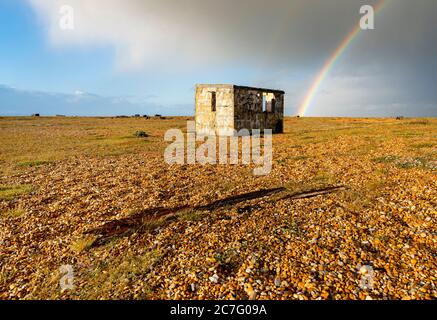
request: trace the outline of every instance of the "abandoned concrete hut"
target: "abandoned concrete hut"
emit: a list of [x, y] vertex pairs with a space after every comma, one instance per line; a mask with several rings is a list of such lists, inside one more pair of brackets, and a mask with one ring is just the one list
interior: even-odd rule
[[277, 90], [233, 85], [223, 84], [201, 84], [196, 86], [195, 105], [195, 111], [196, 133], [206, 135], [214, 134], [224, 136], [229, 136], [234, 135], [234, 130], [239, 131], [247, 128], [250, 132], [254, 129], [272, 129], [273, 133], [283, 133], [284, 103], [285, 91]]

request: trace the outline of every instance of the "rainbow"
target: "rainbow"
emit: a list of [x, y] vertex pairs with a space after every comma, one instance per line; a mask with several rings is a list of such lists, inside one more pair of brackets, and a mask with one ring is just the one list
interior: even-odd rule
[[[326, 61], [308, 90], [303, 101], [299, 107], [298, 111], [298, 115], [304, 116], [309, 107], [314, 99], [314, 98], [317, 93], [319, 88], [329, 72], [332, 68], [335, 63], [361, 31], [360, 24], [358, 23], [349, 33], [343, 40], [330, 57]], [[375, 14], [381, 11], [385, 5], [389, 1], [381, 0], [377, 5], [374, 10]]]

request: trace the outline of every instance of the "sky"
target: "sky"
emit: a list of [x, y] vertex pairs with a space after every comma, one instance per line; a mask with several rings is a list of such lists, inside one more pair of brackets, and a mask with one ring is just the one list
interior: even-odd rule
[[[437, 18], [437, 0], [223, 0], [219, 2], [210, 0], [0, 0], [0, 115], [28, 115], [34, 113], [53, 115], [103, 116], [141, 114], [194, 115], [194, 88], [197, 83], [224, 83], [286, 90], [286, 115], [302, 114], [302, 105], [311, 97], [305, 109], [304, 116], [391, 117], [401, 115], [409, 117], [437, 117]], [[361, 19], [360, 8], [363, 4], [382, 8], [375, 13], [375, 30], [360, 30], [333, 61], [314, 90], [310, 91], [323, 68]], [[60, 28], [65, 19], [65, 7], [73, 9], [74, 29]]]

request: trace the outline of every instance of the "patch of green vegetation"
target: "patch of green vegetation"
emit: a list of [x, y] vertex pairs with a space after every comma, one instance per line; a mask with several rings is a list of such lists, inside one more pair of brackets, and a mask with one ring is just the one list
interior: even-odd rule
[[378, 157], [373, 159], [371, 160], [377, 163], [392, 163], [399, 159], [399, 157], [397, 156], [392, 155], [389, 155], [387, 156]]
[[304, 136], [300, 138], [303, 140], [310, 140], [316, 138], [313, 136]]
[[28, 185], [0, 185], [0, 200], [11, 200], [18, 196], [29, 193], [33, 190], [32, 186]]
[[20, 162], [16, 165], [19, 167], [37, 167], [42, 166], [53, 163], [52, 161], [37, 160], [33, 161]]
[[373, 192], [379, 190], [385, 186], [385, 180], [381, 178], [380, 180], [372, 180], [368, 182], [365, 186], [367, 191]]
[[410, 162], [403, 162], [401, 163], [396, 164], [396, 167], [403, 169], [410, 169], [418, 166]]
[[[122, 255], [110, 256], [91, 268], [82, 268], [77, 270], [83, 280], [84, 286], [79, 290], [70, 290], [62, 292], [59, 287], [60, 278], [64, 276], [60, 270], [44, 268], [38, 269], [37, 274], [43, 281], [36, 284], [34, 289], [30, 295], [31, 298], [42, 297], [46, 299], [59, 299], [67, 297], [78, 299], [90, 300], [101, 299], [107, 300], [112, 299], [149, 299], [153, 297], [153, 292], [145, 280], [148, 273], [164, 258], [166, 251], [159, 248], [145, 252], [131, 252], [130, 250]], [[14, 276], [3, 267], [0, 271], [0, 287], [3, 282], [10, 283]], [[134, 293], [132, 290], [126, 290], [126, 288], [139, 283], [143, 285], [141, 292]]]
[[429, 142], [425, 143], [421, 143], [412, 145], [413, 148], [419, 149], [426, 148], [430, 148], [434, 147], [435, 143]]
[[[158, 248], [142, 254], [129, 254], [104, 262], [86, 276], [87, 280], [86, 290], [83, 290], [87, 299], [115, 299], [120, 298], [147, 299], [152, 292], [144, 280], [148, 273], [163, 259], [165, 252]], [[140, 280], [145, 286], [144, 292], [137, 293], [137, 296], [132, 293], [123, 289], [131, 284], [135, 283]]]
[[85, 236], [85, 237], [78, 239], [75, 241], [70, 245], [70, 249], [76, 253], [80, 253], [90, 249], [97, 239], [93, 236]]
[[278, 164], [284, 164], [287, 162], [283, 159], [277, 159], [274, 161]]
[[380, 168], [376, 168], [375, 172], [378, 174], [382, 176], [386, 176], [390, 174], [390, 169], [386, 167], [382, 167]]
[[20, 208], [13, 208], [15, 209], [10, 209], [2, 212], [1, 211], [0, 216], [8, 218], [17, 218], [22, 216], [25, 214], [25, 210], [24, 210]]
[[107, 151], [102, 151], [99, 156], [104, 158], [107, 157], [116, 157], [121, 156], [128, 153], [122, 150], [109, 150]]
[[419, 120], [415, 120], [407, 122], [406, 124], [413, 125], [429, 125], [430, 123], [431, 122], [427, 119], [417, 119]]
[[337, 194], [337, 200], [342, 206], [344, 208], [353, 212], [360, 212], [370, 207], [375, 203], [374, 200], [377, 194], [378, 189], [372, 189], [371, 190], [372, 186], [367, 186], [366, 190], [359, 190], [347, 189], [342, 191]]
[[122, 143], [129, 139], [133, 139], [135, 137], [133, 136], [126, 136], [114, 137], [102, 136], [98, 136], [93, 139], [93, 140], [101, 142], [103, 142], [106, 144], [113, 144]]
[[235, 188], [236, 187], [234, 182], [228, 181], [230, 180], [226, 180], [217, 187], [222, 191], [220, 192], [229, 192]]
[[437, 166], [436, 161], [433, 161], [433, 160], [426, 157], [417, 157], [415, 158], [411, 158], [401, 159], [396, 162], [396, 167], [403, 169], [413, 169], [411, 168], [427, 169], [436, 170]]
[[390, 237], [386, 235], [376, 235], [375, 238], [376, 238], [382, 242], [386, 243], [387, 242], [390, 240]]
[[281, 231], [288, 234], [296, 236], [301, 236], [305, 233], [303, 231], [296, 222], [297, 221], [292, 220], [292, 221], [285, 224], [280, 227]]
[[13, 268], [11, 269], [7, 268], [7, 264], [5, 264], [1, 267], [0, 272], [0, 287], [3, 287], [10, 283], [14, 278], [17, 273], [17, 269]]
[[409, 132], [399, 131], [395, 131], [395, 134], [398, 136], [409, 138], [412, 137], [423, 136], [424, 134], [425, 133], [417, 132]]
[[373, 159], [374, 162], [379, 163], [391, 164], [398, 168], [405, 169], [410, 169], [415, 168], [436, 170], [436, 163], [432, 154], [430, 155], [432, 156], [412, 157], [402, 158], [397, 156], [389, 155], [391, 156], [380, 157]]
[[101, 141], [107, 139], [107, 137], [103, 135], [96, 135], [94, 138], [94, 140]]
[[298, 161], [299, 160], [305, 160], [311, 158], [308, 156], [291, 156], [293, 157], [289, 157], [289, 159]]
[[329, 173], [321, 171], [319, 171], [315, 177], [313, 179], [314, 182], [323, 183], [329, 183], [333, 182], [333, 178]]
[[232, 248], [228, 248], [230, 249], [227, 249], [222, 252], [217, 252], [214, 256], [214, 258], [220, 266], [228, 270], [235, 269], [240, 266], [240, 256], [238, 253], [238, 251]]
[[164, 218], [150, 220], [145, 222], [141, 225], [140, 230], [143, 231], [149, 232], [165, 226], [169, 223], [172, 219], [171, 219], [167, 217], [162, 217]]
[[177, 214], [179, 219], [183, 221], [199, 221], [203, 219], [205, 215], [205, 212], [200, 211], [191, 209], [185, 209], [187, 210], [183, 210]]
[[284, 185], [287, 190], [292, 193], [303, 193], [323, 189], [335, 185], [335, 179], [328, 173], [319, 171], [313, 178], [310, 178], [304, 181], [299, 182], [295, 181], [291, 181]]

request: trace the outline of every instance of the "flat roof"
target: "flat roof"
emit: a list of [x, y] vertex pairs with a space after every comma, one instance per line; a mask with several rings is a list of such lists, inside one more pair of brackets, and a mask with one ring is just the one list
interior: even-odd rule
[[264, 88], [256, 87], [242, 86], [230, 84], [197, 84], [196, 87], [204, 88], [207, 87], [226, 88], [243, 89], [249, 90], [253, 90], [267, 92], [278, 93], [285, 94], [285, 91], [281, 90]]

